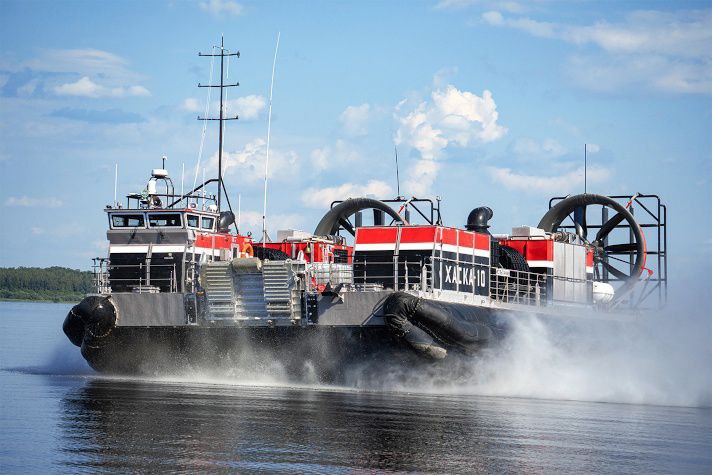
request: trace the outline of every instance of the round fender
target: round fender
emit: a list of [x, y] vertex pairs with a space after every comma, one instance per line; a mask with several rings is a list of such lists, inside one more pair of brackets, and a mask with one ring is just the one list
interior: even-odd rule
[[115, 308], [108, 298], [100, 296], [90, 296], [85, 298], [77, 305], [72, 308], [65, 319], [63, 326], [63, 330], [72, 343], [78, 346], [83, 345], [87, 340], [96, 341], [109, 335], [115, 326], [117, 317]]
[[85, 324], [81, 317], [74, 311], [78, 306], [74, 306], [67, 315], [63, 323], [62, 328], [63, 331], [74, 346], [81, 346], [84, 337], [85, 329]]

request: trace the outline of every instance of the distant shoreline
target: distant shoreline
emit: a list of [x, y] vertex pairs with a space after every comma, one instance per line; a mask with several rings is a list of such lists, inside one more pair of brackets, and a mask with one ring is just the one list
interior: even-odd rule
[[84, 295], [82, 294], [75, 298], [63, 297], [59, 297], [55, 298], [49, 297], [35, 298], [19, 297], [15, 298], [11, 297], [0, 297], [0, 302], [17, 302], [40, 303], [77, 303], [83, 299]]
[[61, 303], [80, 302], [86, 294], [94, 291], [93, 274], [88, 271], [82, 271], [60, 267], [39, 268], [33, 267], [20, 267], [16, 268], [0, 268], [0, 301], [56, 302]]

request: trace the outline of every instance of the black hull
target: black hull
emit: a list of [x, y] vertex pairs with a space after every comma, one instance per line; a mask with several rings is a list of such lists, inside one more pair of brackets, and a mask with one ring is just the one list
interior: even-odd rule
[[70, 340], [81, 348], [82, 355], [94, 370], [107, 374], [156, 376], [194, 371], [204, 371], [233, 373], [248, 370], [259, 372], [275, 365], [283, 368], [285, 374], [297, 381], [302, 380], [306, 373], [320, 381], [338, 383], [353, 366], [373, 363], [372, 372], [386, 371], [386, 366], [414, 367], [421, 364], [432, 365], [434, 360], [451, 359], [458, 354], [471, 354], [502, 339], [508, 331], [503, 312], [476, 306], [421, 299], [400, 291], [390, 295], [383, 306], [385, 324], [354, 326], [309, 325], [240, 327], [236, 326], [209, 327], [201, 325], [129, 327], [116, 325], [116, 312], [109, 298], [94, 296], [87, 297], [69, 313], [63, 327]]
[[305, 372], [311, 372], [321, 381], [338, 381], [346, 367], [380, 358], [409, 365], [418, 357], [397, 340], [386, 327], [315, 327], [296, 327], [256, 328], [146, 327], [117, 327], [105, 338], [92, 344], [85, 341], [80, 352], [93, 369], [103, 373], [122, 375], [142, 375], [153, 376], [203, 370], [232, 373], [237, 370], [253, 370], [258, 373], [261, 367], [280, 365], [285, 373], [297, 380], [302, 379]]

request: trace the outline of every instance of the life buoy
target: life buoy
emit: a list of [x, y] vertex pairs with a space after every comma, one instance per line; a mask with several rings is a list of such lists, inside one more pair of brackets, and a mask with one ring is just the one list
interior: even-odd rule
[[246, 257], [252, 257], [254, 256], [254, 252], [253, 247], [250, 242], [246, 242], [243, 244], [242, 251], [245, 255], [246, 253]]

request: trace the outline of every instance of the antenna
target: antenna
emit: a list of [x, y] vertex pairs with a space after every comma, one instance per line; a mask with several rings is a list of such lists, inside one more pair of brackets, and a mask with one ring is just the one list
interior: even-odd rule
[[[201, 191], [202, 191], [202, 199], [203, 197], [202, 206], [202, 210], [206, 210], [205, 205], [206, 191], [204, 186]], [[205, 183], [205, 168], [204, 167], [202, 172], [203, 174], [203, 183]]]
[[185, 168], [185, 163], [182, 163], [181, 182], [181, 197], [185, 196], [184, 195], [184, 186]]
[[274, 54], [269, 98], [268, 121], [267, 135], [266, 154], [265, 164], [264, 185], [263, 211], [262, 228], [263, 235], [262, 238], [263, 245], [265, 244], [267, 237], [266, 224], [267, 202], [267, 193], [268, 173], [269, 157], [270, 147], [271, 127], [272, 105], [273, 90], [277, 57], [281, 32], [278, 32]]
[[115, 163], [115, 171], [114, 190], [114, 204], [115, 206], [118, 202], [117, 201], [117, 191], [118, 171], [118, 163]]
[[218, 157], [218, 189], [217, 200], [218, 210], [221, 210], [221, 199], [222, 191], [224, 187], [222, 175], [223, 132], [223, 123], [227, 120], [237, 120], [239, 116], [229, 117], [224, 117], [224, 89], [226, 88], [239, 86], [239, 83], [229, 84], [224, 84], [224, 58], [232, 56], [240, 56], [239, 51], [233, 53], [224, 48], [224, 38], [221, 34], [221, 43], [219, 47], [220, 51], [219, 54], [209, 53], [198, 53], [199, 56], [216, 57], [220, 58], [220, 85], [203, 85], [199, 83], [197, 87], [220, 88], [220, 99], [219, 118], [203, 117], [198, 117], [198, 120], [206, 121], [211, 120], [215, 120], [219, 121], [219, 134]]
[[162, 169], [165, 169], [165, 161], [167, 160], [167, 156], [164, 154], [162, 157]]
[[241, 223], [241, 194], [238, 194], [238, 207], [237, 220], [237, 224], [238, 234]]
[[394, 144], [395, 156], [396, 171], [397, 185], [397, 197], [399, 200], [401, 196], [400, 194], [399, 173], [398, 157], [397, 150], [397, 145]]
[[587, 191], [587, 144], [584, 144], [584, 192], [586, 195]]

